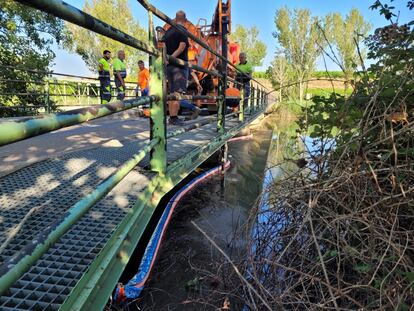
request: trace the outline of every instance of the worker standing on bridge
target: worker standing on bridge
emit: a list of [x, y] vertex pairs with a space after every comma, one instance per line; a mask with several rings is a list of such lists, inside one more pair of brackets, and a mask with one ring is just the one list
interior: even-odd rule
[[100, 85], [100, 94], [101, 104], [107, 104], [111, 99], [111, 94], [110, 75], [111, 65], [110, 61], [111, 57], [111, 52], [108, 50], [104, 50], [103, 55], [103, 56], [99, 61], [98, 65], [98, 69]]
[[246, 53], [242, 52], [239, 56], [239, 64], [235, 66], [238, 70], [236, 74], [236, 81], [242, 84], [244, 89], [244, 93], [245, 103], [247, 102], [247, 99], [250, 95], [250, 81], [252, 78], [253, 69], [251, 63], [248, 62], [247, 59]]
[[149, 76], [150, 78], [149, 70], [146, 68], [145, 67], [144, 61], [140, 60], [138, 62], [139, 71], [138, 74], [138, 85], [140, 89], [141, 93], [141, 96], [148, 96], [149, 94]]
[[[174, 27], [170, 27], [166, 32], [164, 36], [164, 40], [167, 54], [173, 57], [186, 62], [188, 61], [188, 53], [189, 43], [188, 36]], [[167, 79], [169, 83], [169, 90], [171, 95], [179, 96], [183, 94], [187, 91], [188, 75], [188, 68], [180, 65], [172, 64], [170, 61], [167, 66]], [[172, 100], [174, 101], [169, 101], [169, 111], [170, 115], [169, 124], [174, 125], [184, 125], [184, 122], [178, 118], [178, 113], [180, 105], [193, 111], [193, 118], [197, 117], [200, 110], [199, 108], [185, 101]], [[186, 20], [186, 14], [182, 11], [178, 11], [176, 14], [176, 22], [179, 26], [184, 28], [184, 24]]]
[[122, 101], [125, 97], [125, 79], [127, 75], [125, 61], [124, 63], [125, 57], [125, 51], [121, 50], [117, 52], [118, 56], [118, 57], [114, 59], [113, 64], [114, 76], [115, 84], [117, 92], [117, 99]]

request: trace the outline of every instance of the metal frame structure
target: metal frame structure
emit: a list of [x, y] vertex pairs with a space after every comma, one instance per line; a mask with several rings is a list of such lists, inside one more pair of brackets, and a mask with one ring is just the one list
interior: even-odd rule
[[[202, 41], [187, 32], [186, 34], [222, 61], [221, 72], [203, 70], [220, 78], [219, 96], [180, 96], [180, 98], [203, 99], [214, 99], [218, 101], [217, 119], [213, 117], [194, 125], [167, 133], [166, 120], [166, 102], [173, 97], [167, 96], [164, 72], [167, 60], [177, 61], [157, 48], [153, 20], [154, 14], [174, 27], [177, 27], [173, 21], [145, 0], [138, 0], [148, 12], [149, 20], [148, 43], [142, 42], [60, 0], [16, 0], [20, 2], [148, 53], [151, 75], [150, 96], [107, 104], [100, 107], [91, 107], [74, 110], [63, 113], [51, 114], [41, 117], [0, 123], [0, 146], [33, 136], [90, 120], [150, 103], [150, 140], [148, 146], [140, 150], [107, 179], [97, 186], [95, 190], [79, 201], [53, 226], [44, 231], [37, 244], [31, 245], [6, 262], [0, 269], [0, 294], [4, 292], [54, 243], [95, 203], [103, 197], [125, 177], [141, 160], [145, 155], [150, 154], [150, 170], [155, 173], [148, 186], [138, 198], [134, 206], [119, 225], [97, 257], [61, 306], [61, 310], [87, 310], [103, 308], [118, 280], [161, 198], [215, 152], [224, 146], [229, 139], [262, 115], [267, 106], [267, 96], [262, 86], [251, 86], [251, 96], [246, 98], [243, 89], [237, 127], [230, 128], [226, 127], [226, 107], [227, 67], [233, 65], [227, 61], [227, 48], [226, 41], [228, 21], [224, 15], [222, 19], [222, 54], [218, 54]], [[167, 142], [169, 138], [212, 122], [217, 122], [217, 135], [206, 145], [196, 148], [177, 161], [167, 164]], [[191, 66], [195, 70], [201, 69], [196, 66]], [[247, 107], [243, 106], [247, 99]]]
[[[2, 109], [30, 111], [51, 113], [52, 108], [66, 107], [71, 108], [82, 107], [100, 104], [100, 94], [99, 79], [90, 77], [67, 75], [62, 73], [38, 71], [35, 70], [23, 69], [17, 67], [0, 65], [0, 68], [4, 68], [10, 70], [16, 70], [25, 72], [29, 74], [41, 74], [45, 76], [42, 80], [0, 79], [0, 82], [11, 83], [22, 83], [28, 85], [32, 91], [24, 93], [9, 92], [5, 93], [0, 93], [0, 95], [11, 96], [40, 96], [44, 97], [44, 105], [36, 106], [31, 105], [23, 106], [4, 106], [0, 104], [0, 110]], [[125, 99], [131, 99], [136, 98], [136, 83], [126, 82]], [[115, 98], [115, 85], [112, 83], [111, 92]]]

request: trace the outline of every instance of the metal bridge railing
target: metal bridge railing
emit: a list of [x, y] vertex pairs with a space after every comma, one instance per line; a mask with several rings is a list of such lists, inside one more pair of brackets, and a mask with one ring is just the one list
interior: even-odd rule
[[[0, 294], [6, 290], [60, 237], [95, 203], [120, 182], [141, 160], [146, 154], [150, 153], [150, 169], [160, 176], [167, 174], [167, 168], [174, 170], [174, 166], [179, 160], [167, 166], [167, 139], [202, 126], [208, 123], [217, 122], [217, 130], [219, 137], [214, 138], [215, 142], [211, 142], [204, 147], [217, 146], [217, 138], [227, 139], [235, 134], [235, 129], [226, 129], [225, 125], [226, 119], [226, 90], [228, 82], [237, 82], [227, 76], [227, 68], [234, 65], [227, 61], [227, 21], [224, 17], [222, 21], [222, 55], [215, 51], [205, 43], [187, 31], [179, 27], [180, 31], [184, 32], [193, 40], [210, 52], [221, 61], [220, 72], [204, 69], [176, 59], [165, 54], [165, 49], [157, 49], [155, 31], [153, 21], [153, 14], [157, 16], [174, 27], [178, 26], [170, 18], [151, 5], [145, 0], [137, 0], [148, 11], [149, 23], [149, 32], [148, 43], [143, 42], [107, 24], [60, 0], [16, 0], [19, 2], [35, 8], [145, 52], [149, 54], [150, 80], [150, 96], [111, 103], [104, 105], [73, 110], [61, 113], [51, 114], [38, 118], [32, 118], [16, 121], [0, 122], [0, 146], [67, 126], [73, 125], [135, 107], [146, 104], [150, 104], [150, 138], [148, 146], [143, 150], [139, 151], [110, 177], [104, 181], [90, 194], [82, 199], [71, 208], [61, 223], [50, 229], [37, 245], [31, 246], [30, 253], [21, 252], [17, 254], [4, 264], [0, 272]], [[176, 62], [219, 78], [218, 96], [167, 96], [166, 87], [166, 81], [164, 73], [167, 59], [172, 62]], [[168, 99], [185, 99], [197, 100], [215, 100], [218, 104], [217, 116], [210, 117], [176, 130], [167, 133], [166, 120], [166, 104]], [[251, 95], [246, 97], [243, 90], [241, 96], [238, 128], [266, 108], [267, 104], [267, 97], [263, 86], [257, 82], [251, 85]]]
[[[224, 17], [222, 21], [222, 55], [215, 51], [204, 42], [186, 30], [179, 26], [171, 19], [145, 0], [137, 0], [141, 5], [148, 10], [149, 22], [149, 38], [148, 43], [143, 42], [101, 21], [62, 1], [56, 0], [34, 0], [30, 1], [24, 0], [17, 1], [28, 5], [105, 36], [150, 54], [151, 94], [156, 95], [157, 101], [151, 101], [151, 116], [150, 120], [151, 130], [151, 137], [160, 137], [160, 144], [151, 153], [153, 161], [150, 167], [155, 171], [164, 173], [166, 169], [166, 126], [166, 113], [165, 108], [167, 99], [166, 94], [166, 83], [164, 77], [164, 69], [166, 65], [166, 60], [199, 70], [220, 78], [218, 96], [214, 98], [218, 103], [217, 128], [219, 133], [223, 133], [225, 126], [225, 105], [227, 82], [232, 80], [227, 75], [227, 66], [235, 66], [227, 60], [227, 21]], [[161, 50], [157, 49], [153, 18], [153, 14], [183, 32], [200, 45], [221, 60], [221, 72], [204, 69], [167, 55]], [[10, 129], [9, 132], [14, 134], [7, 138], [7, 132], [0, 138], [0, 145], [56, 129], [61, 127], [76, 124], [71, 122], [61, 122], [61, 119], [67, 119], [68, 112], [51, 115], [44, 118], [56, 120], [55, 124], [38, 131], [29, 130], [19, 122], [18, 126], [12, 122], [1, 124], [2, 127]], [[247, 107], [244, 107], [245, 97], [243, 93], [240, 107], [240, 121], [244, 121], [245, 114], [254, 113], [258, 111], [266, 101], [266, 96], [263, 86], [256, 81], [256, 86], [251, 85], [251, 94], [247, 100]], [[97, 113], [96, 109], [100, 110], [101, 108], [86, 108], [77, 113], [91, 112], [90, 118], [78, 117], [77, 122], [83, 122], [109, 113]], [[212, 96], [194, 96], [185, 98], [211, 100]], [[112, 113], [121, 110], [122, 102]], [[39, 122], [29, 122], [28, 128]], [[131, 100], [127, 103], [141, 102], [138, 100]], [[124, 108], [128, 109], [134, 107], [134, 103], [129, 107]]]
[[[26, 101], [24, 105], [16, 106], [7, 106], [0, 104], [0, 112], [6, 109], [14, 111], [21, 111], [26, 115], [35, 114], [44, 112], [49, 113], [54, 110], [60, 111], [69, 108], [83, 107], [87, 106], [100, 104], [100, 92], [99, 79], [97, 78], [74, 75], [45, 71], [34, 70], [19, 68], [14, 66], [0, 65], [0, 68], [25, 72], [29, 75], [40, 75], [45, 76], [41, 79], [0, 79], [0, 82], [11, 86], [17, 84], [24, 84], [26, 91], [22, 93], [10, 91], [6, 92], [0, 92], [0, 96], [12, 97], [13, 96], [37, 97], [44, 98], [42, 105], [34, 105]], [[136, 90], [136, 83], [126, 82], [125, 99], [137, 98]], [[114, 97], [116, 97], [114, 84], [112, 79], [111, 90]]]

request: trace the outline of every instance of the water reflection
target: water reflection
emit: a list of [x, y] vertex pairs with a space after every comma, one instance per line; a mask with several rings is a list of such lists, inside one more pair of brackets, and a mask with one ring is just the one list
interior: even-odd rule
[[191, 289], [198, 287], [198, 295], [202, 294], [202, 288], [208, 281], [208, 286], [214, 286], [214, 280], [207, 280], [199, 275], [206, 275], [210, 271], [215, 272], [214, 263], [219, 257], [216, 251], [206, 239], [191, 225], [190, 220], [194, 221], [231, 256], [237, 256], [241, 250], [245, 250], [243, 229], [246, 224], [251, 208], [255, 206], [262, 190], [263, 178], [272, 133], [271, 129], [258, 129], [253, 132], [254, 140], [229, 143], [229, 153], [232, 166], [225, 174], [223, 179], [216, 177], [200, 185], [186, 196], [180, 205], [169, 227], [158, 259], [155, 265], [151, 278], [140, 300], [129, 305], [128, 310], [216, 310], [193, 302], [194, 294]]

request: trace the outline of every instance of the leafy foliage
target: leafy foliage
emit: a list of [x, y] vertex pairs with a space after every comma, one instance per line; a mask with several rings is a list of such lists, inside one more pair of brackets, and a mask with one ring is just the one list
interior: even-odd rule
[[271, 65], [270, 70], [272, 85], [278, 90], [279, 96], [279, 101], [281, 101], [283, 96], [287, 94], [284, 94], [290, 89], [284, 87], [291, 82], [292, 74], [292, 70], [293, 70], [291, 65], [288, 61], [283, 55], [280, 55], [275, 57]]
[[340, 13], [335, 13], [328, 15], [326, 29], [327, 38], [331, 43], [332, 41], [335, 54], [334, 58], [339, 67], [341, 68], [344, 74], [344, 77], [347, 81], [351, 79], [358, 66], [360, 66], [364, 56], [362, 53], [358, 55], [357, 45], [360, 45], [362, 41], [366, 36], [371, 27], [370, 24], [365, 21], [363, 17], [357, 9], [352, 9], [344, 19]]
[[[301, 154], [309, 165], [271, 184], [265, 191], [255, 217], [255, 232], [260, 232], [248, 242], [250, 253], [243, 266], [251, 278], [249, 280], [260, 294], [247, 298], [245, 304], [260, 310], [315, 310], [324, 309], [347, 310], [410, 310], [414, 304], [413, 224], [414, 176], [414, 38], [413, 21], [402, 26], [391, 20], [395, 13], [392, 6], [377, 1], [374, 5], [392, 24], [378, 29], [366, 41], [368, 56], [374, 62], [368, 69], [358, 73], [353, 93], [348, 98], [334, 92], [329, 96], [314, 96], [312, 104], [299, 120], [299, 135], [310, 135], [313, 139], [303, 138], [307, 153]], [[278, 163], [277, 169], [284, 168], [285, 163]], [[406, 7], [413, 7], [410, 1]]]
[[232, 40], [238, 43], [241, 47], [241, 51], [247, 53], [248, 61], [255, 67], [261, 66], [264, 58], [266, 55], [267, 48], [264, 42], [258, 39], [259, 32], [258, 27], [254, 26], [250, 28], [246, 28], [241, 25], [237, 25], [234, 30], [229, 37]]
[[[357, 9], [352, 9], [344, 20], [340, 13], [333, 13], [319, 19], [311, 16], [310, 10], [296, 8], [293, 12], [286, 8], [277, 11], [275, 18], [276, 31], [273, 36], [278, 40], [280, 48], [269, 70], [275, 85], [280, 85], [280, 68], [287, 70], [283, 74], [289, 81], [298, 83], [284, 93], [290, 97], [295, 93], [299, 93], [298, 99], [302, 100], [307, 82], [310, 78], [327, 78], [332, 79], [343, 78], [349, 82], [364, 59], [364, 52], [357, 47], [370, 29], [370, 25], [365, 21]], [[341, 72], [314, 72], [316, 60], [324, 52], [341, 68]], [[288, 66], [279, 66], [281, 57], [286, 60]], [[344, 85], [347, 89], [349, 83]], [[332, 55], [326, 52], [331, 51]]]
[[[129, 78], [135, 80], [138, 66], [137, 64], [138, 60], [143, 59], [146, 54], [143, 53], [138, 50], [111, 39], [79, 27], [69, 23], [65, 23], [66, 31], [70, 34], [69, 39], [65, 43], [66, 48], [80, 55], [89, 69], [94, 72], [97, 72], [98, 68], [97, 64], [98, 60], [102, 55], [103, 50], [110, 50], [112, 53], [112, 57], [116, 57], [117, 50], [124, 50], [126, 54], [126, 63], [129, 74]], [[97, 18], [118, 29], [143, 41], [147, 41], [147, 35], [145, 29], [141, 27], [139, 23], [130, 12], [132, 12], [127, 0], [88, 0], [84, 3], [83, 11]]]
[[260, 71], [257, 71], [253, 72], [253, 78], [259, 78], [268, 79], [270, 78], [270, 74], [266, 71], [267, 72]]
[[299, 99], [303, 99], [305, 81], [309, 78], [314, 70], [317, 57], [320, 53], [320, 44], [322, 35], [317, 25], [317, 19], [311, 16], [311, 12], [306, 9], [296, 9], [292, 12], [286, 7], [276, 11], [275, 21], [276, 29], [273, 35], [278, 41], [281, 47], [281, 51], [285, 56], [292, 68], [293, 75], [293, 79], [299, 82]]
[[[44, 106], [45, 98], [43, 88], [36, 83], [30, 83], [29, 81], [38, 81], [43, 84], [42, 80], [47, 74], [43, 71], [48, 71], [49, 67], [55, 56], [51, 47], [55, 40], [58, 44], [64, 39], [63, 28], [63, 23], [59, 20], [46, 14], [10, 0], [0, 0], [0, 65], [9, 67], [3, 67], [0, 71], [0, 79], [6, 82], [0, 83], [0, 100], [3, 106], [20, 106], [25, 107], [25, 110], [8, 109], [4, 108], [0, 110], [0, 116], [14, 116], [24, 114], [30, 112], [30, 114], [36, 113], [38, 108]], [[23, 69], [29, 69], [41, 72], [31, 73]]]

